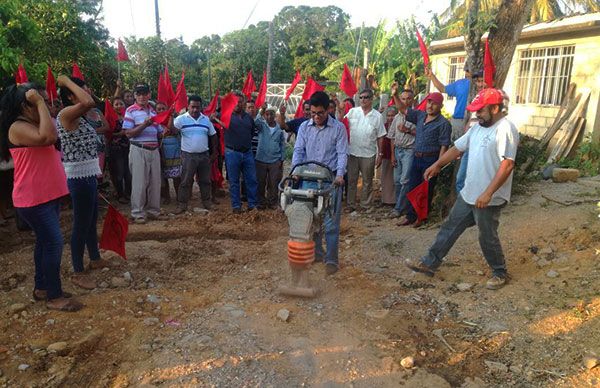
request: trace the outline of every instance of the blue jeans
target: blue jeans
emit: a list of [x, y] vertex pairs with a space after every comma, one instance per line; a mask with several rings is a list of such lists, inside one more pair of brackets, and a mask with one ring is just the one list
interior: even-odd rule
[[[407, 193], [408, 193], [424, 181], [423, 175], [426, 169], [438, 160], [438, 155], [434, 156], [414, 157], [410, 175]], [[431, 212], [431, 204], [437, 179], [437, 176], [429, 179], [428, 200], [428, 208]], [[410, 202], [406, 200], [407, 219], [411, 222], [415, 222], [417, 218], [416, 212]]]
[[[324, 260], [325, 264], [332, 264], [338, 267], [339, 263], [338, 257], [339, 251], [339, 240], [341, 217], [342, 197], [343, 187], [335, 187], [332, 193], [333, 202], [332, 206], [323, 216], [323, 225], [314, 233], [315, 249], [315, 256]], [[317, 182], [302, 182], [301, 189], [317, 188]], [[323, 236], [324, 234], [326, 245], [326, 254], [323, 248]]]
[[394, 168], [394, 178], [396, 201], [394, 209], [399, 213], [406, 207], [406, 194], [408, 191], [408, 186], [411, 168], [414, 156], [414, 148], [399, 148], [395, 147], [394, 149], [396, 164]]
[[73, 208], [73, 223], [71, 241], [71, 253], [74, 272], [84, 272], [83, 258], [85, 247], [87, 247], [90, 260], [100, 260], [100, 255], [98, 245], [97, 227], [98, 207], [97, 178], [94, 175], [93, 177], [67, 179], [67, 183], [72, 200]]
[[225, 160], [227, 171], [227, 177], [229, 184], [229, 189], [231, 200], [232, 209], [237, 209], [241, 208], [240, 189], [240, 172], [243, 174], [246, 188], [246, 193], [248, 200], [248, 208], [252, 209], [257, 206], [257, 193], [258, 185], [256, 175], [256, 170], [254, 158], [252, 152], [248, 151], [243, 153], [226, 148], [225, 153]]
[[462, 156], [460, 160], [460, 164], [459, 169], [457, 173], [456, 179], [456, 183], [455, 187], [457, 193], [460, 193], [465, 184], [468, 162], [468, 151], [466, 151]]
[[506, 277], [506, 270], [505, 259], [497, 232], [501, 210], [506, 205], [490, 206], [480, 209], [465, 202], [460, 193], [448, 217], [442, 226], [436, 237], [435, 241], [425, 256], [421, 259], [424, 264], [433, 269], [438, 268], [441, 264], [443, 259], [463, 232], [469, 227], [477, 225], [479, 232], [479, 243], [486, 261], [493, 271], [493, 275], [503, 278]]
[[35, 275], [34, 278], [35, 289], [40, 290], [46, 290], [48, 299], [60, 298], [63, 295], [60, 276], [60, 268], [63, 246], [63, 239], [59, 223], [60, 199], [56, 199], [36, 206], [24, 208], [16, 208], [19, 217], [31, 227], [36, 236], [36, 240], [34, 252]]

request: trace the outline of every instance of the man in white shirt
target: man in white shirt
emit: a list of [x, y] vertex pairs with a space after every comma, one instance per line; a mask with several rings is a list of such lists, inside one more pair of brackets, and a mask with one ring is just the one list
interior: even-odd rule
[[[173, 125], [170, 129], [173, 133], [181, 132], [181, 153], [182, 165], [181, 182], [177, 197], [178, 207], [175, 213], [180, 214], [186, 211], [191, 194], [194, 177], [198, 175], [202, 205], [199, 209], [206, 212], [211, 209], [211, 191], [210, 172], [212, 160], [216, 159], [218, 146], [216, 132], [209, 118], [201, 113], [202, 101], [199, 96], [191, 95], [189, 99], [187, 112], [174, 119]], [[209, 150], [213, 151], [209, 155]]]
[[518, 130], [503, 114], [503, 95], [498, 89], [489, 88], [481, 91], [467, 108], [470, 112], [476, 112], [478, 121], [468, 132], [455, 141], [455, 145], [436, 162], [425, 171], [424, 178], [428, 179], [437, 175], [443, 166], [454, 160], [463, 152], [469, 151], [469, 160], [465, 183], [447, 219], [442, 226], [433, 244], [426, 255], [417, 261], [409, 260], [406, 265], [414, 271], [433, 276], [435, 271], [441, 264], [443, 259], [466, 228], [477, 225], [479, 230], [479, 242], [484, 256], [492, 271], [492, 276], [486, 283], [487, 289], [499, 289], [507, 282], [507, 273], [504, 256], [497, 231], [501, 210], [510, 199], [513, 172], [519, 138]]
[[356, 203], [357, 188], [359, 173], [362, 178], [361, 206], [366, 208], [371, 205], [373, 193], [372, 185], [375, 168], [381, 166], [382, 158], [383, 140], [387, 133], [384, 126], [384, 118], [378, 111], [372, 108], [373, 98], [373, 91], [368, 88], [359, 92], [360, 106], [349, 110], [345, 116], [349, 123], [349, 136], [348, 173], [347, 211], [355, 211]]

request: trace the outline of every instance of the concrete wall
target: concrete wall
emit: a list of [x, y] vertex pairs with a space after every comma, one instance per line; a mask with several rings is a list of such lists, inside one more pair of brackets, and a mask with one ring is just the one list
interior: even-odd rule
[[[575, 49], [571, 80], [577, 84], [577, 94], [588, 90], [591, 94], [586, 116], [586, 125], [585, 130], [587, 134], [592, 134], [595, 140], [600, 139], [600, 38], [597, 34], [580, 34], [574, 37], [554, 36], [527, 42], [520, 42], [516, 49], [506, 81], [503, 88], [511, 98], [509, 117], [517, 126], [520, 132], [537, 137], [541, 137], [552, 123], [558, 111], [558, 106], [554, 106], [535, 104], [516, 104], [514, 94], [516, 87], [516, 78], [520, 50], [575, 44]], [[448, 82], [450, 56], [465, 55], [465, 51], [456, 51], [438, 54], [431, 56], [432, 69], [441, 82]], [[447, 100], [444, 108], [451, 113], [454, 108], [454, 101]], [[430, 85], [431, 90], [435, 89], [434, 85]]]

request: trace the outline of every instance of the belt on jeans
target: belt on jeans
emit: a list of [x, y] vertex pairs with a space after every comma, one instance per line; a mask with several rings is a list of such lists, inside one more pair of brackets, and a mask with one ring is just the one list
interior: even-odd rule
[[242, 147], [236, 148], [238, 147], [233, 147], [227, 146], [226, 148], [236, 152], [246, 153], [247, 152], [251, 149], [249, 148]]
[[145, 149], [148, 150], [155, 150], [159, 147], [157, 146], [149, 146], [142, 143], [132, 142], [130, 142], [130, 144], [139, 148]]
[[425, 157], [438, 156], [439, 154], [439, 152], [415, 152], [414, 155], [416, 157]]

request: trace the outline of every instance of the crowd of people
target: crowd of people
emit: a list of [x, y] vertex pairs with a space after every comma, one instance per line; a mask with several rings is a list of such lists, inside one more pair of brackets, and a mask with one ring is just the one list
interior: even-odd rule
[[[10, 86], [3, 95], [0, 110], [0, 175], [12, 188], [12, 196], [4, 189], [0, 199], [0, 217], [7, 219], [7, 203], [12, 202], [19, 219], [36, 234], [34, 300], [45, 300], [48, 308], [76, 312], [84, 305], [61, 288], [60, 270], [63, 242], [59, 221], [62, 197], [70, 197], [73, 219], [70, 242], [73, 273], [70, 281], [79, 288], [92, 289], [97, 286], [87, 272], [112, 265], [101, 257], [98, 242], [98, 198], [104, 198], [107, 185], [104, 175], [110, 176], [114, 201], [130, 207], [130, 221], [139, 224], [168, 218], [160, 206], [171, 200], [171, 181], [177, 204], [174, 216], [187, 212], [208, 213], [218, 201], [224, 167], [228, 184], [231, 212], [278, 210], [278, 185], [282, 178], [287, 143], [293, 143], [292, 166], [309, 160], [324, 163], [335, 173], [333, 210], [327, 213], [322, 230], [315, 234], [315, 261], [324, 263], [329, 276], [339, 270], [338, 249], [341, 213], [362, 211], [375, 205], [373, 183], [376, 170], [381, 169], [381, 203], [390, 206], [389, 218], [400, 218], [398, 226], [422, 225], [406, 195], [426, 179], [429, 183], [429, 207], [434, 194], [436, 177], [443, 166], [462, 157], [456, 185], [457, 200], [434, 243], [422, 260], [410, 260], [407, 264], [412, 270], [432, 276], [460, 234], [469, 226], [478, 225], [482, 252], [493, 273], [486, 286], [494, 290], [506, 284], [507, 272], [497, 232], [500, 211], [508, 203], [519, 132], [506, 118], [507, 98], [499, 89], [485, 88], [481, 72], [467, 73], [466, 78], [444, 86], [429, 69], [425, 73], [439, 91], [426, 96], [423, 109], [415, 109], [415, 92], [392, 85], [392, 105], [375, 109], [373, 90], [365, 89], [358, 93], [358, 107], [351, 97], [340, 102], [334, 93], [316, 92], [302, 105], [303, 117], [286, 121], [286, 106], [256, 105], [252, 97], [235, 91], [237, 102], [227, 126], [217, 112], [205, 116], [201, 97], [189, 95], [187, 109], [171, 114], [166, 121], [158, 122], [153, 118], [170, 108], [163, 101], [153, 101], [149, 85], [141, 83], [126, 91], [119, 83], [111, 104], [119, 119], [111, 124], [102, 112], [103, 105], [82, 79], [59, 76], [60, 100], [49, 100], [44, 89], [32, 83]], [[457, 98], [451, 121], [442, 116], [444, 97], [440, 91]], [[475, 83], [478, 95], [469, 105], [467, 100], [471, 83]], [[192, 184], [199, 185], [199, 202], [192, 206]], [[86, 248], [90, 260], [87, 270], [83, 263]], [[472, 112], [472, 120], [465, 121], [466, 112]], [[359, 177], [363, 183], [359, 194]]]

